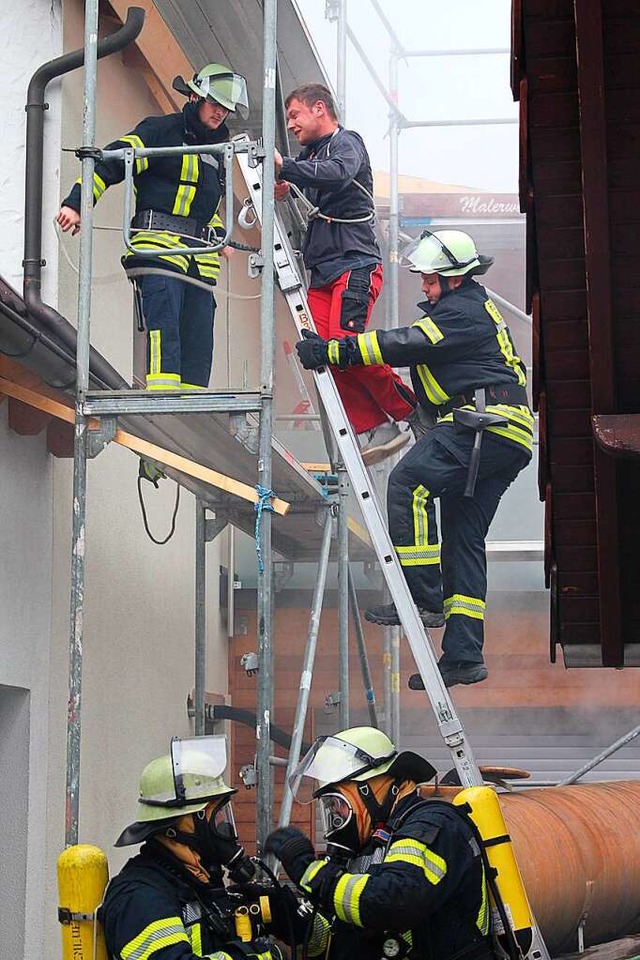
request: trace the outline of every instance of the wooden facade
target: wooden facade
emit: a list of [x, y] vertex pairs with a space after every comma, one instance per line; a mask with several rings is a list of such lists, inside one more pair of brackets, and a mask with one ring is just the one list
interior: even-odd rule
[[545, 572], [551, 591], [551, 660], [560, 644], [567, 666], [640, 666], [640, 599], [637, 552], [640, 535], [640, 511], [635, 503], [640, 484], [640, 271], [636, 252], [640, 203], [640, 68], [637, 52], [640, 41], [640, 6], [636, 0], [514, 0], [512, 11], [512, 90], [520, 105], [520, 202], [527, 219], [527, 296], [534, 323], [534, 402], [540, 414], [539, 491], [545, 503]]

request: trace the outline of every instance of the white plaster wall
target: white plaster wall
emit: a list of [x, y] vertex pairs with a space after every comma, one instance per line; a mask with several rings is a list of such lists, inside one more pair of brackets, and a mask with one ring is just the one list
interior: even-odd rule
[[[0, 684], [29, 691], [29, 771], [28, 798], [21, 797], [20, 802], [25, 804], [19, 823], [27, 834], [26, 892], [24, 915], [24, 941], [25, 957], [42, 955], [43, 929], [45, 909], [52, 909], [52, 904], [45, 905], [43, 882], [46, 844], [46, 814], [47, 806], [46, 777], [48, 761], [49, 645], [50, 632], [52, 507], [51, 498], [51, 466], [39, 437], [19, 437], [7, 428], [7, 402], [0, 406], [0, 570]], [[9, 715], [4, 713], [0, 738], [22, 737], [22, 729], [11, 724]], [[5, 744], [5, 750], [13, 749]]]
[[[167, 750], [170, 736], [191, 731], [185, 702], [194, 682], [194, 499], [183, 491], [175, 537], [164, 547], [153, 545], [143, 530], [136, 486], [138, 460], [130, 453], [114, 446], [89, 464], [79, 838], [108, 850], [112, 872], [117, 872], [127, 855], [110, 847], [124, 825], [133, 818], [140, 770], [151, 758]], [[24, 957], [60, 957], [55, 864], [64, 844], [64, 824], [72, 462], [48, 457], [44, 437], [18, 437], [7, 428], [5, 404], [0, 406], [0, 527], [0, 684], [22, 687], [30, 692], [29, 790]], [[0, 241], [0, 272], [21, 289], [24, 107], [28, 79], [40, 63], [82, 44], [82, 2], [66, 0], [62, 18], [59, 0], [27, 0], [20, 4], [0, 4], [0, 72], [3, 94], [0, 165], [4, 220]], [[47, 93], [44, 240], [45, 268], [43, 295], [73, 321], [76, 311], [76, 276], [61, 256], [59, 288], [57, 282], [57, 239], [51, 222], [60, 200], [80, 170], [76, 160], [65, 153], [60, 184], [60, 147], [81, 143], [82, 71], [52, 84]], [[130, 377], [132, 352], [131, 294], [120, 268], [121, 238], [115, 231], [95, 232], [96, 267], [92, 314], [92, 342], [126, 377]], [[158, 111], [139, 72], [119, 55], [99, 66], [98, 141], [103, 143], [132, 127], [141, 117]], [[227, 692], [227, 645], [218, 621], [218, 573], [224, 535], [208, 547], [208, 690]], [[145, 484], [150, 524], [158, 537], [167, 533], [176, 486], [167, 480], [157, 492]], [[115, 188], [98, 207], [98, 225], [120, 225], [122, 188]], [[64, 238], [70, 259], [77, 262], [78, 243]]]
[[[52, 910], [52, 903], [45, 904], [43, 881], [46, 843], [46, 776], [48, 757], [49, 642], [50, 634], [52, 501], [51, 496], [51, 466], [40, 438], [19, 437], [8, 430], [6, 404], [0, 406], [0, 536], [0, 684], [29, 690], [28, 799], [21, 822], [28, 834], [23, 942], [25, 957], [43, 955], [45, 910]], [[25, 0], [20, 4], [0, 4], [0, 88], [3, 94], [0, 115], [0, 188], [2, 195], [3, 226], [0, 235], [0, 273], [20, 290], [22, 285], [25, 105], [29, 79], [40, 64], [62, 53], [60, 0]], [[44, 115], [47, 140], [45, 159], [49, 189], [45, 191], [45, 216], [50, 222], [56, 206], [59, 169], [59, 95], [54, 88], [48, 98], [51, 109]], [[47, 237], [43, 253], [51, 267], [44, 277], [44, 298], [52, 297], [55, 284], [56, 251]], [[18, 728], [7, 727], [7, 713], [0, 736], [20, 735]]]

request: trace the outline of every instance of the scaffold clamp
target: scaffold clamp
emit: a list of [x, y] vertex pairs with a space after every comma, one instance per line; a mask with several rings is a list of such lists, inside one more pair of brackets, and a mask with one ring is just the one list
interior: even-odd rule
[[263, 511], [266, 510], [274, 513], [274, 507], [269, 501], [275, 497], [274, 491], [257, 483], [256, 490], [259, 498], [254, 507], [256, 512], [255, 533], [256, 551], [259, 573], [264, 572], [264, 563], [262, 557], [260, 525]]

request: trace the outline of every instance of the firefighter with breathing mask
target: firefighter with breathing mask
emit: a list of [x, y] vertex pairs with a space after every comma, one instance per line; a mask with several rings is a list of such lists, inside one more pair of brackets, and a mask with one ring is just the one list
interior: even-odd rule
[[292, 826], [277, 829], [267, 839], [265, 847], [279, 859], [290, 878], [318, 909], [325, 920], [324, 930], [316, 923], [309, 939], [309, 955], [318, 955], [323, 949], [329, 960], [380, 960], [406, 957], [424, 960], [483, 960], [492, 956], [489, 935], [489, 915], [485, 875], [479, 846], [472, 828], [450, 804], [420, 798], [416, 785], [431, 780], [436, 772], [429, 762], [412, 752], [399, 753], [386, 735], [373, 727], [358, 727], [317, 739], [292, 776], [291, 787], [297, 793], [303, 778], [313, 778], [317, 787], [313, 795], [320, 803], [327, 846], [326, 855], [318, 856], [306, 834]]
[[151, 761], [141, 774], [136, 820], [124, 830], [114, 845], [125, 846], [144, 843], [140, 851], [109, 884], [100, 912], [109, 956], [116, 960], [138, 957], [151, 960], [187, 960], [204, 956], [218, 960], [283, 960], [279, 948], [262, 931], [251, 941], [237, 934], [234, 914], [244, 900], [226, 889], [223, 881], [225, 870], [231, 882], [245, 885], [253, 876], [255, 867], [238, 841], [230, 800], [236, 790], [228, 786], [222, 776], [226, 765], [226, 743], [224, 735], [172, 740], [171, 754]]

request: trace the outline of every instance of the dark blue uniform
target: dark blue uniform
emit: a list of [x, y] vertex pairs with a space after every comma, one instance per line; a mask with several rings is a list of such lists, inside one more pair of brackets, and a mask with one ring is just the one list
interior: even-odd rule
[[[394, 955], [425, 960], [445, 960], [464, 956], [466, 960], [488, 960], [492, 955], [488, 937], [490, 920], [486, 882], [480, 849], [472, 828], [450, 805], [439, 801], [423, 801], [413, 794], [400, 801], [389, 825], [378, 830], [364, 851], [342, 871], [328, 861], [316, 861], [307, 868], [300, 885], [320, 907], [326, 917], [334, 916], [330, 942], [329, 960], [378, 960], [385, 955], [381, 946], [395, 936], [400, 947]], [[320, 942], [320, 931], [314, 930], [315, 941]]]
[[139, 958], [165, 960], [192, 960], [203, 957], [228, 960], [283, 960], [280, 951], [265, 940], [256, 944], [239, 942], [235, 934], [233, 911], [235, 905], [225, 891], [221, 872], [208, 884], [189, 877], [162, 847], [152, 840], [143, 846], [139, 855], [131, 859], [108, 886], [101, 911], [107, 949], [112, 960], [133, 960]]
[[[136, 213], [133, 223], [132, 245], [164, 251], [158, 259], [141, 259], [128, 250], [123, 259], [125, 270], [162, 268], [179, 276], [188, 276], [213, 287], [220, 270], [219, 253], [185, 256], [171, 251], [183, 246], [199, 246], [208, 232], [224, 234], [222, 222], [218, 214], [223, 188], [223, 180], [217, 158], [194, 155], [137, 158], [134, 174]], [[148, 342], [147, 388], [154, 389], [208, 386], [212, 360], [215, 304], [213, 292], [170, 277], [149, 274], [139, 277]], [[228, 139], [228, 130], [224, 124], [212, 132], [199, 122], [196, 103], [188, 103], [182, 113], [147, 118], [141, 121], [132, 132], [108, 145], [107, 150], [128, 147], [161, 147], [218, 143]], [[93, 185], [94, 202], [98, 201], [106, 189], [124, 179], [124, 161], [111, 159], [96, 162]], [[62, 205], [80, 211], [81, 183], [79, 179]], [[159, 226], [153, 226], [152, 213], [172, 218]]]
[[[468, 278], [460, 287], [443, 295], [436, 305], [418, 304], [425, 315], [410, 327], [364, 333], [357, 337], [357, 351], [348, 362], [409, 366], [415, 394], [421, 406], [436, 420], [436, 426], [413, 446], [391, 473], [387, 493], [389, 530], [413, 597], [418, 606], [437, 613], [443, 610], [447, 621], [443, 644], [443, 663], [482, 663], [483, 630], [486, 595], [485, 536], [503, 493], [532, 457], [533, 417], [527, 402], [525, 367], [515, 351], [507, 325], [483, 287]], [[489, 427], [483, 435], [480, 468], [473, 498], [463, 496], [475, 433], [457, 429], [453, 421], [453, 407], [475, 408], [477, 388], [486, 388], [486, 410], [506, 417], [506, 424]], [[441, 499], [442, 548], [440, 552], [433, 498]]]

